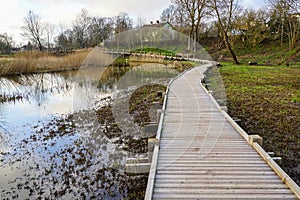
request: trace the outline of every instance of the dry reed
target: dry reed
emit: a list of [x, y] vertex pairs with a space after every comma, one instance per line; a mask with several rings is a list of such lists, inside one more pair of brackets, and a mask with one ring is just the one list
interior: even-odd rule
[[91, 50], [84, 50], [82, 51], [77, 51], [73, 53], [62, 56], [56, 56], [52, 54], [44, 52], [23, 52], [16, 55], [12, 58], [0, 60], [0, 76], [6, 76], [16, 74], [34, 73], [51, 72], [55, 72], [69, 70], [79, 69], [82, 63], [87, 56]]

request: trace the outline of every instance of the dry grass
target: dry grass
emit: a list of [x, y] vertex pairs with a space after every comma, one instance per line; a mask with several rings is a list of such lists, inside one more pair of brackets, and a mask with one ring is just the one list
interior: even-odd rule
[[12, 57], [0, 60], [0, 76], [5, 76], [15, 74], [35, 73], [48, 72], [53, 72], [69, 70], [81, 68], [80, 67], [82, 63], [87, 56], [90, 50], [85, 50], [83, 51], [78, 51], [74, 53], [63, 56], [55, 56], [51, 54], [43, 52], [26, 52], [20, 53]]

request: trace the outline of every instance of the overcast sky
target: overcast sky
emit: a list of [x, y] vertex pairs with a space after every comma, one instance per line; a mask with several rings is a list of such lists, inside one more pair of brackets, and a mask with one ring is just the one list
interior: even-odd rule
[[[171, 4], [170, 0], [96, 0], [0, 0], [1, 4], [0, 11], [0, 33], [7, 33], [20, 43], [28, 43], [25, 39], [20, 36], [22, 26], [24, 17], [29, 10], [31, 10], [40, 15], [44, 21], [51, 23], [55, 25], [63, 24], [67, 27], [71, 26], [71, 24], [75, 17], [83, 8], [88, 10], [91, 15], [104, 16], [110, 17], [117, 15], [121, 12], [126, 12], [136, 21], [137, 18], [143, 18], [146, 24], [152, 21], [156, 21], [159, 17], [163, 9], [167, 7]], [[244, 6], [253, 7], [257, 7], [263, 4], [264, 0], [240, 0]]]

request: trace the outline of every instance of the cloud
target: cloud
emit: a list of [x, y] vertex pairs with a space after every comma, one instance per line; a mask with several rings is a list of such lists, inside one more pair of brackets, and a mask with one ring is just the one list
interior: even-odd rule
[[145, 18], [150, 21], [150, 20], [154, 20], [159, 18], [161, 11], [165, 8], [171, 3], [170, 0], [160, 0], [159, 2], [151, 0], [112, 0], [106, 1], [108, 0], [96, 0], [84, 1], [80, 0], [80, 1], [87, 9], [92, 11], [93, 14], [96, 14], [102, 16], [114, 16], [120, 13], [121, 12], [125, 12], [129, 14], [134, 18], [141, 17]]
[[243, 6], [248, 7], [246, 8], [251, 8], [258, 9], [264, 6], [265, 4], [265, 2], [261, 0], [242, 0], [241, 2]]
[[26, 43], [20, 35], [24, 17], [29, 10], [31, 10], [40, 15], [44, 21], [51, 23], [58, 26], [61, 23], [71, 27], [73, 21], [78, 13], [80, 13], [81, 9], [87, 9], [91, 15], [110, 17], [118, 15], [121, 12], [127, 12], [133, 19], [144, 18], [146, 23], [159, 19], [162, 10], [171, 4], [170, 0], [162, 0], [158, 1], [148, 0], [42, 0], [44, 1], [36, 0], [10, 0], [5, 2], [5, 6], [1, 6], [0, 11], [1, 15], [0, 20], [0, 33], [7, 32], [20, 42]]

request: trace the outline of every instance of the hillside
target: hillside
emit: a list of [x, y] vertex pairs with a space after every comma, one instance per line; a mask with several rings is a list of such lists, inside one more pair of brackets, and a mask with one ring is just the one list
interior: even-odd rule
[[[283, 65], [287, 66], [292, 65], [300, 66], [300, 40], [294, 50], [290, 51], [288, 47], [288, 43], [286, 40], [281, 47], [280, 40], [266, 40], [261, 44], [256, 47], [251, 47], [240, 40], [236, 40], [233, 45], [233, 49], [237, 56], [239, 60], [242, 64], [247, 64], [249, 61], [258, 63], [260, 65], [266, 65], [270, 66]], [[220, 45], [220, 38], [203, 38], [200, 43], [210, 54], [213, 58], [215, 60], [220, 62], [224, 62], [231, 61], [231, 58], [224, 45]]]

